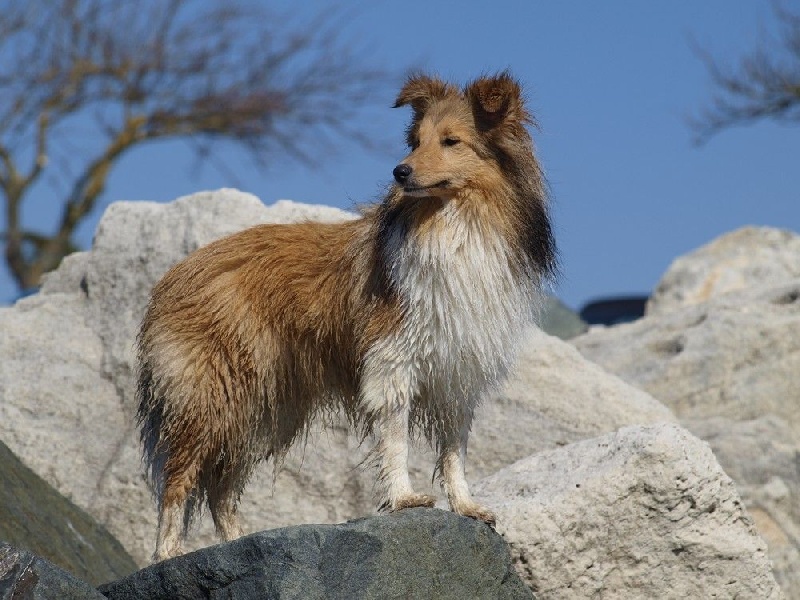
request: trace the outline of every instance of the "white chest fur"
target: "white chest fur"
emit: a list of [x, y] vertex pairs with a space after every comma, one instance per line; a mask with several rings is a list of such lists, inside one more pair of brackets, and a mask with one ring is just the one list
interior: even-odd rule
[[387, 257], [391, 263], [390, 275], [399, 292], [404, 311], [404, 317], [399, 332], [376, 345], [371, 354], [396, 392], [398, 388], [427, 402], [444, 403], [455, 402], [473, 407], [485, 391], [504, 376], [515, 354], [520, 335], [534, 314], [537, 287], [535, 281], [523, 280], [512, 272], [509, 262], [509, 245], [499, 234], [484, 224], [469, 220], [448, 205], [434, 217], [439, 220], [423, 233], [398, 231], [387, 240]]

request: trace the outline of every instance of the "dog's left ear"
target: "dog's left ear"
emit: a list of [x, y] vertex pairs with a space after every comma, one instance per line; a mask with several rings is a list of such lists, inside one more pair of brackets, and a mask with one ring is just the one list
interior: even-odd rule
[[483, 77], [473, 82], [466, 87], [465, 94], [470, 103], [476, 122], [480, 128], [491, 129], [503, 123], [515, 123], [521, 125], [532, 122], [531, 117], [525, 109], [521, 86], [507, 71], [492, 77]]
[[453, 89], [437, 78], [433, 78], [425, 75], [412, 75], [408, 79], [396, 98], [394, 109], [409, 104], [417, 115], [424, 114], [427, 109], [434, 101], [442, 98], [453, 91]]

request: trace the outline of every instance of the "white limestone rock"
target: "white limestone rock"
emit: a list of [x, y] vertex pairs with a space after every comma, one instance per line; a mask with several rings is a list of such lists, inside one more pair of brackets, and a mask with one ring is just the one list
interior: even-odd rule
[[708, 445], [674, 424], [637, 426], [523, 459], [480, 481], [474, 488], [479, 499], [497, 510], [497, 527], [511, 547], [512, 557], [521, 576], [540, 599], [739, 598], [777, 599], [783, 597], [771, 572], [764, 541], [759, 537], [729, 477], [721, 470]]
[[745, 227], [721, 236], [700, 248], [676, 259], [658, 283], [647, 305], [647, 314], [664, 314], [686, 306], [698, 304], [728, 293], [747, 289], [769, 287], [800, 277], [800, 235], [790, 231], [767, 227]]
[[711, 444], [723, 467], [732, 476], [768, 545], [776, 576], [789, 598], [800, 599], [800, 475], [795, 457], [800, 455], [800, 243], [800, 236], [779, 230], [749, 228], [726, 235], [694, 253], [677, 260], [654, 296], [654, 309], [637, 322], [606, 328], [597, 328], [571, 341], [585, 357], [649, 393], [672, 409], [683, 425]]

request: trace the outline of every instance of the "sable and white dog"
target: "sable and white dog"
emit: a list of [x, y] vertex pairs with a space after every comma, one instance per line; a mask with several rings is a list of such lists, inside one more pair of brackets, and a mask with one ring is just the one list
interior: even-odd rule
[[421, 431], [439, 453], [436, 468], [454, 512], [493, 524], [495, 515], [472, 500], [465, 476], [465, 455], [473, 414], [482, 396], [506, 376], [522, 330], [533, 319], [542, 281], [555, 272], [556, 252], [547, 210], [546, 186], [525, 125], [531, 122], [517, 82], [507, 73], [476, 80], [461, 90], [432, 77], [412, 76], [400, 91], [395, 106], [411, 105], [414, 114], [406, 137], [412, 152], [394, 169], [395, 183], [381, 203], [365, 209], [357, 220], [336, 224], [259, 225], [207, 245], [173, 267], [155, 287], [138, 336], [138, 412], [145, 459], [160, 511], [155, 561], [179, 554], [190, 521], [205, 499], [219, 534], [226, 541], [242, 535], [236, 513], [238, 499], [255, 465], [268, 457], [279, 462], [316, 415], [339, 408], [363, 434], [376, 433], [383, 507], [390, 510], [433, 505], [434, 497], [413, 491], [406, 464], [410, 434]]

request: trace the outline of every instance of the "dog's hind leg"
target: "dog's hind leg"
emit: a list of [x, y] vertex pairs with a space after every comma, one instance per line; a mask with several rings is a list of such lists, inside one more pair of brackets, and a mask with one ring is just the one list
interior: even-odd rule
[[[186, 534], [186, 526], [191, 517], [187, 512], [191, 501], [190, 495], [196, 487], [197, 470], [195, 468], [165, 478], [164, 488], [159, 499], [159, 508], [158, 529], [156, 547], [152, 560], [156, 562], [177, 556], [183, 553], [182, 544]], [[168, 459], [167, 469], [170, 466]]]
[[226, 542], [234, 540], [242, 536], [243, 532], [237, 512], [237, 502], [232, 498], [221, 499], [210, 505], [211, 514], [218, 534], [222, 540]]
[[231, 476], [226, 476], [221, 473], [222, 468], [218, 468], [212, 482], [207, 488], [207, 499], [212, 518], [218, 535], [225, 542], [231, 541], [241, 537], [243, 533], [237, 512], [239, 497], [244, 486], [242, 482], [246, 479], [245, 468], [234, 467]]
[[152, 558], [153, 562], [157, 562], [177, 556], [183, 553], [181, 543], [184, 515], [184, 507], [180, 504], [174, 504], [169, 506], [162, 506], [159, 513], [156, 549]]
[[496, 517], [493, 512], [473, 500], [466, 480], [465, 465], [469, 427], [469, 423], [463, 423], [459, 431], [450, 431], [441, 436], [439, 443], [440, 453], [437, 467], [441, 474], [451, 510], [455, 513], [485, 522], [490, 525], [494, 526], [496, 522]]

